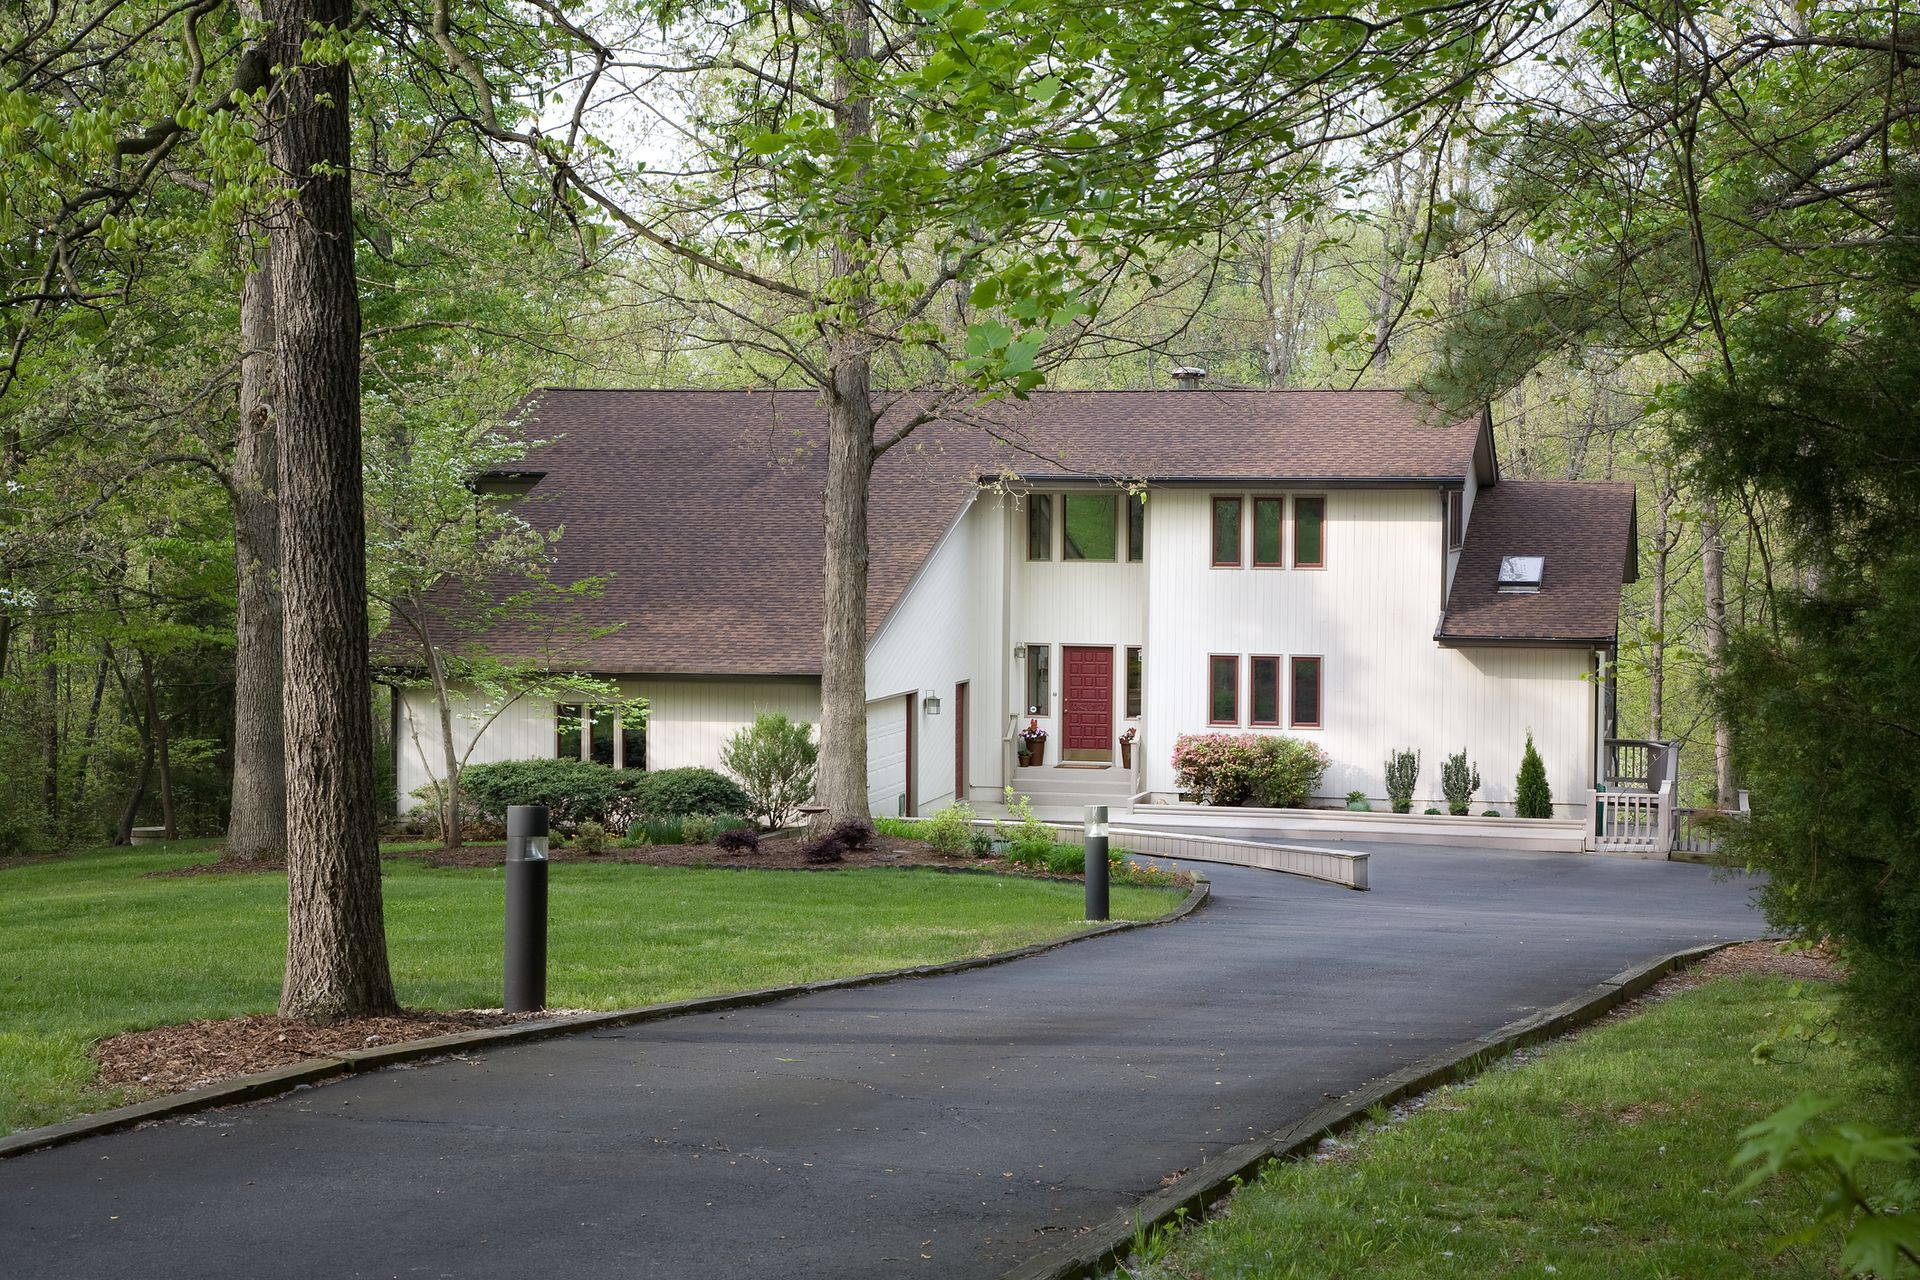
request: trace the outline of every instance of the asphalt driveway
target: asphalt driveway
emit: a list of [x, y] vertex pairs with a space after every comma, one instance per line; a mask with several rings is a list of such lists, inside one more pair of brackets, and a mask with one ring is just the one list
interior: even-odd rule
[[1637, 961], [1692, 944], [1761, 934], [1747, 882], [1692, 865], [1573, 856], [1375, 847], [1370, 894], [1250, 869], [1208, 866], [1215, 900], [1181, 924], [1089, 941], [1015, 964], [549, 1041], [373, 1075], [0, 1162], [0, 1273], [23, 1280], [130, 1277], [989, 1277], [1158, 1188], [1162, 1178], [1397, 1068], [1567, 997]]

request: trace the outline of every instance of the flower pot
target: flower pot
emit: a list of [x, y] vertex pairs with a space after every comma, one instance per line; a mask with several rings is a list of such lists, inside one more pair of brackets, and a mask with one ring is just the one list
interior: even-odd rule
[[1131, 769], [1132, 743], [1125, 740], [1119, 742], [1121, 767]]
[[1020, 767], [1036, 767], [1040, 762], [1041, 752], [1022, 747], [1017, 754], [1017, 759]]

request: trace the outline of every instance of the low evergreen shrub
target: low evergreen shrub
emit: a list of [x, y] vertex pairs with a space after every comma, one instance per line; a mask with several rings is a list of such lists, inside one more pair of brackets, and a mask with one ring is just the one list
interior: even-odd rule
[[757, 832], [749, 828], [737, 828], [717, 833], [711, 842], [725, 853], [744, 854], [759, 852], [760, 838]]
[[692, 814], [681, 820], [681, 834], [683, 842], [690, 845], [700, 845], [710, 843], [715, 833], [715, 821], [712, 816], [701, 814]]
[[1392, 750], [1389, 755], [1384, 769], [1386, 789], [1393, 813], [1410, 814], [1412, 800], [1420, 770], [1420, 753], [1416, 750]]
[[1465, 749], [1448, 757], [1442, 766], [1441, 780], [1443, 793], [1447, 800], [1449, 813], [1455, 816], [1469, 814], [1472, 795], [1481, 785], [1481, 778], [1475, 766], [1468, 760]]
[[1521, 764], [1516, 778], [1515, 815], [1522, 818], [1551, 818], [1553, 814], [1552, 795], [1543, 762], [1528, 731]]
[[630, 802], [634, 812], [646, 819], [693, 814], [712, 815], [751, 813], [755, 811], [754, 803], [740, 786], [719, 772], [705, 767], [686, 767], [641, 773], [629, 773]]
[[474, 764], [461, 771], [461, 783], [468, 818], [502, 824], [509, 805], [540, 804], [548, 807], [553, 827], [570, 830], [587, 821], [606, 825], [620, 820], [624, 805], [623, 783], [638, 775], [617, 772], [605, 766], [575, 759], [535, 759]]

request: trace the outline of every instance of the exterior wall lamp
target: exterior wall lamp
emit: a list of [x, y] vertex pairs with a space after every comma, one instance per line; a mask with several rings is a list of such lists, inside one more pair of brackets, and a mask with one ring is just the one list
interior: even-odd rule
[[929, 716], [938, 716], [941, 712], [941, 699], [937, 694], [930, 691], [922, 696], [923, 712]]

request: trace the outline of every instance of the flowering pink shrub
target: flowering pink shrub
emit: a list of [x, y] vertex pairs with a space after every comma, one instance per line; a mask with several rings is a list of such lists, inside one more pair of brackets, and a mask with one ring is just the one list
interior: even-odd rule
[[1283, 736], [1248, 733], [1181, 734], [1176, 740], [1173, 758], [1178, 788], [1206, 805], [1238, 805], [1252, 803], [1266, 807], [1300, 807], [1314, 791], [1330, 762], [1324, 751], [1313, 743]]

